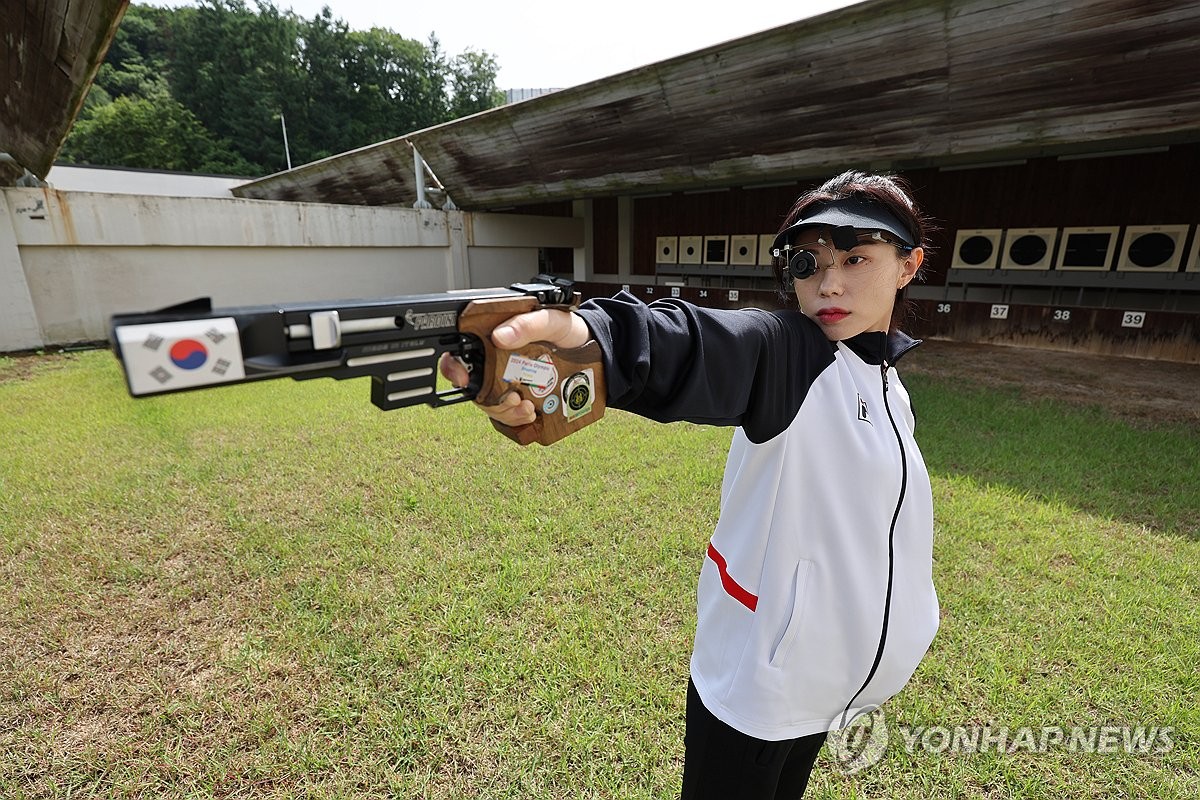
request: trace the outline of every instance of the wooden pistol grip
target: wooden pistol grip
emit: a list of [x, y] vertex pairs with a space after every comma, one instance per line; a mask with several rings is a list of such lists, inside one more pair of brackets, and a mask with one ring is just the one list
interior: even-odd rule
[[491, 331], [512, 316], [543, 307], [532, 297], [496, 298], [471, 302], [459, 317], [459, 331], [477, 336], [485, 348], [484, 369], [480, 390], [475, 399], [479, 405], [495, 406], [506, 393], [513, 391], [533, 403], [536, 414], [535, 422], [514, 428], [492, 420], [493, 426], [506, 436], [524, 446], [534, 442], [548, 446], [604, 416], [606, 393], [600, 346], [593, 340], [577, 348], [558, 348], [546, 342], [533, 342], [515, 351], [496, 349], [491, 340]]

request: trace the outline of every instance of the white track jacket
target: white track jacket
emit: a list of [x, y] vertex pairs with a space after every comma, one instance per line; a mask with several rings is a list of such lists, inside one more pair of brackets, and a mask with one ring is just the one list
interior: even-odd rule
[[936, 634], [939, 613], [932, 577], [932, 500], [928, 474], [916, 442], [910, 400], [895, 371], [893, 362], [918, 343], [902, 334], [867, 333], [836, 344], [826, 339], [817, 324], [796, 311], [716, 310], [667, 299], [647, 305], [625, 292], [611, 299], [589, 301], [579, 310], [604, 352], [609, 404], [655, 420], [736, 426], [724, 474], [720, 519], [708, 546], [699, 580], [696, 633], [690, 675], [708, 711], [739, 731], [764, 740], [788, 739], [840, 727], [860, 712], [880, 705], [907, 683]]

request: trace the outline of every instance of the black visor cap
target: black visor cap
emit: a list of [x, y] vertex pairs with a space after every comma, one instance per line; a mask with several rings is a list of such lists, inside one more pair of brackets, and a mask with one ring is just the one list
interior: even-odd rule
[[855, 199], [844, 199], [821, 204], [779, 234], [772, 245], [772, 251], [794, 243], [798, 238], [796, 234], [803, 228], [818, 226], [837, 228], [847, 226], [860, 230], [879, 230], [890, 234], [909, 247], [915, 247], [916, 243], [904, 224], [888, 209], [881, 204]]

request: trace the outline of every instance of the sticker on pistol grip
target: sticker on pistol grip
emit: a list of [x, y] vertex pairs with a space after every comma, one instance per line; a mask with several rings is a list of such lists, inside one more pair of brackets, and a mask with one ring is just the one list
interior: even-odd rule
[[595, 392], [594, 373], [593, 369], [589, 368], [573, 374], [564, 381], [562, 392], [564, 417], [569, 422], [585, 415], [591, 411], [594, 401]]
[[537, 359], [531, 359], [518, 354], [511, 354], [508, 360], [502, 379], [507, 383], [519, 383], [529, 386], [532, 394], [536, 397], [543, 397], [549, 394], [558, 383], [558, 373], [549, 355], [545, 354]]
[[540, 356], [537, 360], [551, 365], [547, 383], [543, 386], [530, 386], [530, 391], [534, 398], [541, 398], [551, 394], [558, 383], [559, 377], [557, 369], [554, 365], [551, 357], [548, 353]]

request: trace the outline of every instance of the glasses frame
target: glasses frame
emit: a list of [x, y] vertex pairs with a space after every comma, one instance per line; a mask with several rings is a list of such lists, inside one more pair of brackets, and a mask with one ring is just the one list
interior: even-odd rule
[[[848, 251], [859, 245], [879, 242], [894, 246], [903, 254], [911, 253], [914, 247], [889, 236], [886, 231], [865, 229], [861, 230], [846, 226], [832, 228], [832, 245], [823, 237], [818, 237], [816, 241], [797, 244], [788, 243], [781, 248], [777, 248], [772, 252], [775, 258], [786, 262], [786, 273], [796, 280], [803, 280], [813, 276], [820, 270], [834, 268], [836, 261], [835, 250]], [[827, 264], [822, 267], [813, 251], [813, 247], [822, 247], [830, 254]]]

